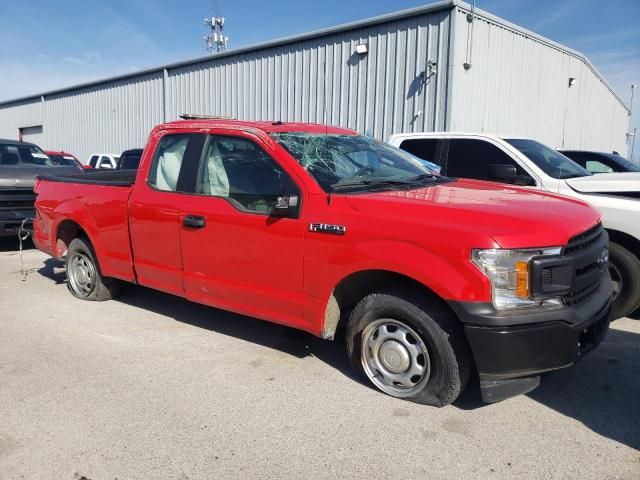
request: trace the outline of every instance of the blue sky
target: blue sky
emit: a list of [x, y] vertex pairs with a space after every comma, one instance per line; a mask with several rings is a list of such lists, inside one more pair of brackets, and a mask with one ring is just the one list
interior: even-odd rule
[[[212, 0], [56, 0], [0, 0], [0, 101], [103, 77], [203, 55], [202, 35], [206, 34], [202, 19], [211, 12]], [[627, 103], [630, 83], [640, 84], [640, 0], [477, 0], [476, 6], [585, 53]], [[430, 3], [418, 0], [327, 0], [320, 2], [304, 2], [289, 0], [219, 0], [227, 20], [226, 29], [233, 47], [240, 46]], [[640, 130], [640, 88], [637, 88], [633, 124]], [[640, 138], [636, 142], [636, 157], [640, 155]]]

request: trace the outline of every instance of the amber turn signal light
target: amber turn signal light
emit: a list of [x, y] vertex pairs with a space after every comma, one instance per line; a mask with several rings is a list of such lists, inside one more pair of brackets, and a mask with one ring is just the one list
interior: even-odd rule
[[516, 276], [516, 296], [520, 298], [529, 298], [529, 262], [515, 262]]

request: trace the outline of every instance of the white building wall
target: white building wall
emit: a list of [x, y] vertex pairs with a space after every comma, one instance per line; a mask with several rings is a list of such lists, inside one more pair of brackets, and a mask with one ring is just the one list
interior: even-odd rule
[[[627, 155], [626, 139], [628, 112], [624, 104], [583, 56], [476, 9], [474, 23], [466, 21], [470, 9], [462, 5], [454, 9], [453, 29], [454, 47], [452, 51], [450, 90], [451, 105], [450, 122], [446, 129], [452, 131], [477, 131], [530, 137], [556, 148], [614, 151]], [[570, 76], [576, 79], [573, 86], [569, 86]], [[464, 63], [472, 64], [465, 70]]]

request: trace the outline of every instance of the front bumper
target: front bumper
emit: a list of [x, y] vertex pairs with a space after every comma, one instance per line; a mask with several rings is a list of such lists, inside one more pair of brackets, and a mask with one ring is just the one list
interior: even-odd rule
[[607, 274], [600, 287], [592, 298], [578, 306], [549, 309], [537, 309], [529, 313], [507, 314], [496, 312], [490, 304], [473, 302], [450, 302], [451, 306], [463, 323], [466, 336], [472, 351], [480, 379], [480, 384], [483, 400], [487, 402], [495, 402], [533, 389], [540, 383], [540, 374], [570, 366], [601, 342], [608, 330], [612, 293], [611, 283]]

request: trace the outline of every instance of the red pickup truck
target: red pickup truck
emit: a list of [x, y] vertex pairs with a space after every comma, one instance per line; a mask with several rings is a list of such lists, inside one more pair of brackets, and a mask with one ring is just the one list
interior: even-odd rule
[[188, 120], [159, 125], [151, 134], [137, 171], [90, 171], [58, 176], [41, 176], [35, 187], [37, 215], [33, 240], [41, 251], [66, 260], [69, 291], [82, 300], [112, 299], [123, 282], [137, 283], [198, 302], [297, 328], [331, 340], [339, 326], [346, 326], [346, 345], [352, 365], [376, 387], [391, 396], [440, 407], [457, 399], [472, 372], [478, 372], [484, 401], [493, 402], [536, 388], [542, 373], [569, 366], [601, 341], [608, 328], [612, 289], [607, 267], [607, 235], [600, 223], [600, 214], [580, 201], [483, 181], [458, 180], [437, 175], [408, 153], [345, 129], [308, 124], [206, 120]]

